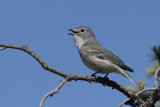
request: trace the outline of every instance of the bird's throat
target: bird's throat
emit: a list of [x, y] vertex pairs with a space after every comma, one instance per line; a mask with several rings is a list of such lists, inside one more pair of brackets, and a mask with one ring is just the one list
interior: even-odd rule
[[75, 35], [73, 35], [74, 41], [78, 49], [80, 49], [83, 45], [85, 42], [85, 40], [82, 40], [84, 39], [79, 36]]

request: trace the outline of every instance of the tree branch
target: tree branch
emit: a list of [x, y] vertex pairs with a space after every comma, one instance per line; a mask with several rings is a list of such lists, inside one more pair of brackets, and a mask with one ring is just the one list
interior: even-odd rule
[[62, 80], [58, 87], [54, 90], [46, 94], [42, 99], [41, 104], [40, 102], [40, 107], [43, 107], [43, 104], [45, 100], [48, 96], [51, 96], [52, 97], [56, 92], [57, 94], [60, 89], [68, 80], [66, 77], [63, 81]]
[[[142, 90], [135, 94], [137, 95], [137, 96], [143, 92], [148, 91], [156, 91], [156, 89], [154, 88], [149, 88]], [[120, 107], [132, 98], [128, 98], [128, 99], [121, 103], [118, 107]]]
[[6, 44], [0, 43], [0, 47], [4, 47], [8, 48], [17, 49], [25, 52], [29, 54], [30, 55], [40, 63], [43, 68], [49, 71], [65, 78], [68, 77], [68, 80], [83, 80], [89, 82], [87, 81], [92, 82], [90, 81], [95, 82], [96, 82], [100, 83], [104, 85], [108, 85], [108, 86], [118, 90], [124, 93], [127, 97], [132, 96], [133, 93], [131, 93], [124, 87], [111, 80], [102, 78], [103, 77], [96, 77], [85, 75], [74, 75], [63, 72], [57, 69], [51, 67], [47, 64], [46, 64], [44, 60], [34, 52], [32, 50], [28, 49], [26, 45], [22, 46], [13, 45], [9, 44]]
[[[109, 78], [96, 77], [85, 75], [75, 75], [63, 72], [57, 69], [51, 67], [46, 63], [45, 62], [43, 59], [34, 52], [31, 50], [27, 48], [27, 44], [26, 44], [23, 46], [19, 46], [15, 45], [7, 44], [0, 43], [0, 47], [9, 48], [20, 50], [25, 52], [32, 56], [33, 58], [37, 60], [44, 69], [56, 74], [65, 78], [61, 83], [56, 89], [56, 91], [55, 90], [49, 93], [44, 96], [41, 102], [43, 106], [44, 99], [45, 100], [48, 96], [53, 94], [61, 88], [67, 81], [76, 80], [81, 80], [89, 82], [94, 82], [99, 83], [103, 85], [106, 85], [121, 92], [126, 96], [129, 98], [131, 98], [133, 103], [130, 103], [131, 106], [139, 106], [140, 104], [144, 104], [144, 101], [135, 94], [133, 92], [129, 91], [124, 87], [122, 85], [118, 84], [115, 82], [111, 80], [109, 80]], [[0, 50], [4, 50], [3, 48]]]
[[158, 73], [160, 70], [160, 68], [158, 68], [155, 73], [154, 82], [154, 86], [157, 90], [158, 89], [157, 84], [157, 77]]
[[6, 49], [6, 47], [5, 47], [1, 49], [0, 50], [1, 51]]
[[42, 60], [40, 56], [39, 56], [31, 50], [27, 48], [27, 47], [26, 43], [24, 46], [20, 46], [8, 44], [4, 44], [0, 43], [0, 47], [10, 48], [15, 49], [21, 50], [27, 53], [37, 60], [41, 65], [43, 68], [51, 72], [63, 77], [67, 77], [68, 76], [67, 73], [61, 71], [53, 68], [51, 67], [43, 61], [43, 58]]
[[[156, 102], [157, 101], [159, 100], [160, 96], [158, 93], [159, 90], [157, 84], [157, 79], [159, 81], [157, 78], [158, 73], [160, 70], [160, 68], [158, 68], [155, 73], [154, 82], [154, 87], [156, 88], [148, 88], [140, 91], [136, 94], [137, 96], [143, 92], [148, 91], [156, 91], [154, 92], [153, 93], [147, 100], [147, 101], [145, 105], [148, 107], [152, 107]], [[132, 98], [128, 98], [128, 99], [121, 103], [118, 107], [120, 107], [131, 99]]]
[[160, 99], [160, 94], [159, 93], [160, 87], [157, 86], [157, 79], [158, 81], [157, 76], [159, 71], [160, 73], [160, 68], [158, 68], [155, 73], [154, 82], [154, 86], [156, 90], [153, 94], [152, 92], [152, 95], [148, 98], [146, 103], [148, 106], [149, 107], [153, 107], [156, 102]]

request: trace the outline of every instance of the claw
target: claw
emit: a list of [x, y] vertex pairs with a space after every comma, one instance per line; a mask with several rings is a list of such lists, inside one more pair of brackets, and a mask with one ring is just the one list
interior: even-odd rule
[[92, 84], [91, 81], [86, 81], [88, 82]]
[[98, 73], [94, 73], [90, 76], [96, 77], [96, 75], [94, 75]]
[[109, 73], [108, 73], [103, 77], [105, 78], [109, 78], [107, 77]]

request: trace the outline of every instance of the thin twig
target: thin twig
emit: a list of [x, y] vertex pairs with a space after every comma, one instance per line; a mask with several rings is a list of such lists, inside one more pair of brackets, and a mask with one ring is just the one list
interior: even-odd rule
[[28, 42], [23, 46], [27, 47], [28, 43]]
[[142, 93], [142, 92], [149, 91], [156, 91], [156, 89], [154, 88], [149, 88], [142, 90], [135, 94], [138, 95]]
[[58, 92], [63, 85], [69, 80], [65, 78], [56, 89], [50, 92], [45, 95], [40, 103], [40, 107], [43, 107], [43, 104], [45, 100], [48, 96], [52, 96], [56, 93], [58, 93]]
[[[137, 95], [137, 96], [143, 92], [148, 91], [155, 91], [157, 89], [153, 88], [149, 88], [142, 90], [135, 94]], [[132, 98], [128, 98], [128, 99], [121, 103], [118, 107], [120, 107]]]
[[5, 48], [7, 47], [2, 47], [4, 48], [0, 49], [0, 51], [7, 49]]
[[158, 89], [157, 82], [157, 77], [158, 73], [160, 70], [160, 68], [158, 68], [155, 73], [154, 82], [154, 86], [157, 90]]
[[[149, 91], [154, 91], [158, 90], [157, 81], [158, 80], [159, 81], [157, 78], [158, 73], [160, 70], [160, 68], [158, 68], [155, 73], [154, 82], [154, 87], [156, 88], [148, 88], [138, 92], [136, 95], [138, 95], [142, 93], [142, 92]], [[120, 107], [128, 101], [131, 99], [129, 97], [128, 99], [121, 103], [118, 107]]]

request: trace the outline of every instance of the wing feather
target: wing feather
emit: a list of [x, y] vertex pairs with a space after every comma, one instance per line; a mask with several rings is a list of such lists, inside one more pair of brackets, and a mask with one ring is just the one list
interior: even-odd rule
[[89, 49], [90, 54], [94, 55], [98, 58], [105, 60], [108, 60], [117, 65], [121, 68], [125, 70], [127, 70], [131, 72], [133, 72], [135, 71], [126, 65], [124, 63], [121, 59], [108, 50], [102, 47], [101, 47], [97, 49], [96, 47], [92, 47], [90, 51]]

